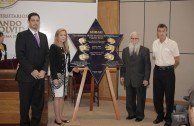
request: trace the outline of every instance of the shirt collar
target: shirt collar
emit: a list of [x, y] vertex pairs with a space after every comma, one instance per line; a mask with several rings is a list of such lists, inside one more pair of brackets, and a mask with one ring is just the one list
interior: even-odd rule
[[167, 36], [163, 43], [161, 43], [159, 38], [158, 40], [158, 44], [164, 44], [164, 43], [167, 44], [168, 43], [168, 39], [169, 39]]
[[167, 36], [164, 42], [166, 45], [169, 41], [168, 40], [169, 38]]
[[38, 31], [36, 32], [30, 28], [28, 29], [32, 32], [33, 36], [35, 33], [38, 33]]

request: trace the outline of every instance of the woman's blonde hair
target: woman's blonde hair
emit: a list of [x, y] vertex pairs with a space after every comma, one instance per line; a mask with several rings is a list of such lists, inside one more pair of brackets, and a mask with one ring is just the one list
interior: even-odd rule
[[[55, 34], [54, 44], [58, 46], [59, 46], [58, 37], [59, 34], [64, 31], [66, 34], [67, 36], [67, 31], [63, 28], [61, 28], [57, 30]], [[64, 43], [64, 51], [67, 53], [69, 53], [69, 47], [67, 38], [66, 36], [66, 41]]]

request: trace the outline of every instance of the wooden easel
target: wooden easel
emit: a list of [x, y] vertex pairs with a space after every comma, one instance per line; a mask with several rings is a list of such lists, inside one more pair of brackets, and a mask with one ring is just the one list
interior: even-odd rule
[[120, 120], [121, 119], [120, 114], [120, 110], [119, 112], [118, 106], [116, 100], [115, 93], [114, 92], [112, 80], [110, 74], [110, 69], [112, 69], [107, 67], [106, 70], [107, 77], [110, 90], [112, 98], [113, 103], [116, 116], [117, 120]]
[[[83, 89], [85, 82], [88, 69], [87, 67], [83, 68], [79, 68], [79, 70], [84, 70], [82, 78], [80, 87], [77, 98], [76, 103], [74, 110], [73, 116], [72, 118], [72, 122], [75, 121], [77, 115], [80, 102], [83, 90]], [[110, 90], [113, 102], [115, 112], [117, 120], [120, 120], [120, 114], [116, 100], [116, 99], [113, 87], [112, 80], [110, 75], [110, 71], [108, 70], [112, 69], [107, 67], [106, 70], [107, 77]], [[90, 110], [94, 109], [93, 108], [93, 97], [91, 94], [90, 98]], [[92, 83], [93, 87], [92, 86], [91, 91], [93, 90], [94, 92], [94, 86]], [[93, 93], [91, 92], [92, 95]]]

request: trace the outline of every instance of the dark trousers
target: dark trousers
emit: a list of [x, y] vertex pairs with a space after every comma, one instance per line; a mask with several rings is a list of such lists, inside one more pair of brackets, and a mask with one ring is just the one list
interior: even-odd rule
[[192, 90], [189, 96], [189, 105], [190, 107], [194, 107], [194, 90]]
[[134, 116], [134, 115], [139, 118], [142, 118], [143, 120], [144, 116], [145, 103], [146, 95], [146, 90], [147, 88], [143, 86], [143, 83], [142, 86], [138, 87], [132, 87], [131, 85], [127, 85], [126, 88], [126, 107], [128, 114], [128, 116]]
[[164, 116], [164, 109], [163, 104], [164, 100], [164, 96], [165, 94], [166, 108], [166, 112], [165, 119], [171, 121], [171, 114], [173, 111], [174, 102], [175, 86], [175, 75], [173, 67], [172, 69], [170, 69], [162, 70], [155, 67], [154, 69], [153, 82], [153, 86], [154, 104], [155, 110], [158, 115], [158, 117], [163, 118]]
[[[33, 82], [19, 82], [20, 101], [20, 126], [40, 126], [40, 122], [43, 108], [44, 104], [44, 79], [40, 79]], [[31, 116], [31, 120], [29, 117], [29, 112], [31, 106], [31, 112], [32, 110]]]

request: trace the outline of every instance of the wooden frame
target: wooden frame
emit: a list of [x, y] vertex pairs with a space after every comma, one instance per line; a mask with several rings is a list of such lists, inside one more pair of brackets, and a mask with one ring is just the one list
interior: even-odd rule
[[[72, 121], [75, 121], [78, 111], [81, 98], [82, 94], [85, 81], [88, 69], [87, 67], [83, 68], [79, 68], [79, 70], [84, 70], [81, 83], [77, 98], [76, 103], [74, 110], [73, 116], [72, 117]], [[113, 87], [112, 80], [110, 75], [110, 71], [108, 70], [112, 69], [107, 67], [106, 69], [106, 73], [107, 77], [110, 90], [113, 102], [115, 112], [117, 120], [120, 120], [121, 119], [120, 114], [120, 110], [119, 112], [118, 106], [117, 104], [115, 95]], [[93, 108], [93, 95], [91, 95], [90, 98], [90, 110], [94, 109]], [[93, 87], [91, 89], [92, 92], [94, 90], [94, 85], [92, 83]], [[90, 93], [92, 94], [94, 93]]]

